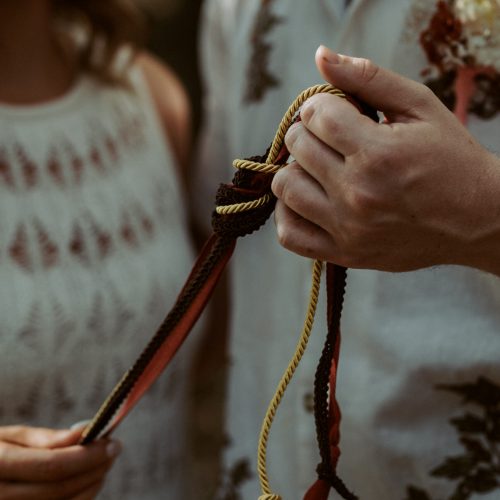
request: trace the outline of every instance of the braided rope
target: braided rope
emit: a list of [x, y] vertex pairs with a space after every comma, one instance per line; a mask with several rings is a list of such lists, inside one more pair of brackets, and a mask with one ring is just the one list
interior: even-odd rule
[[176, 302], [153, 337], [133, 365], [123, 376], [106, 399], [90, 422], [84, 430], [79, 444], [88, 444], [99, 437], [111, 422], [113, 417], [118, 411], [151, 361], [162, 344], [187, 311], [203, 284], [212, 271], [220, 256], [232, 242], [228, 238], [219, 238], [211, 252], [192, 280], [190, 280], [180, 294]]

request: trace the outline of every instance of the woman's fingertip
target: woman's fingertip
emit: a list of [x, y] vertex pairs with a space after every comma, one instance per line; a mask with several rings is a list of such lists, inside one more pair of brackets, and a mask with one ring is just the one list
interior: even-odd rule
[[86, 419], [88, 420], [82, 420], [75, 423], [70, 426], [70, 431], [81, 430], [87, 426], [90, 422], [90, 420]]
[[106, 446], [106, 452], [109, 458], [114, 458], [118, 456], [122, 451], [122, 446], [120, 442], [115, 440], [111, 440]]

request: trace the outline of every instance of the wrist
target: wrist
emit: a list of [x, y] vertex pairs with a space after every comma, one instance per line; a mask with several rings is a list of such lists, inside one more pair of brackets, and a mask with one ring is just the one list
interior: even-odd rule
[[463, 253], [458, 263], [486, 271], [500, 276], [500, 158], [493, 154], [485, 151], [485, 157], [478, 172], [477, 183], [473, 188], [474, 194], [473, 198], [476, 202], [471, 212], [472, 216], [464, 232]]

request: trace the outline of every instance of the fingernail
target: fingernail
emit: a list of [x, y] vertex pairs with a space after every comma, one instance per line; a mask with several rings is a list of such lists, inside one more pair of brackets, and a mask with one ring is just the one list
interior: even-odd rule
[[111, 441], [107, 444], [106, 448], [106, 452], [109, 458], [114, 458], [118, 456], [121, 453], [122, 449], [121, 443], [118, 441]]
[[336, 65], [340, 63], [341, 61], [341, 57], [337, 54], [324, 45], [320, 45], [319, 49], [321, 58], [326, 62], [330, 64]]
[[70, 430], [75, 430], [77, 429], [86, 427], [90, 421], [90, 420], [86, 419], [88, 420], [82, 420], [77, 422], [70, 426]]

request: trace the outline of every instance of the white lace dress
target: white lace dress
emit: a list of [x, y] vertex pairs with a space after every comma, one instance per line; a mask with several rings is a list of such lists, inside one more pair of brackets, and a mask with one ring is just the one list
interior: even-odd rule
[[[0, 425], [19, 424], [63, 428], [92, 416], [114, 384], [138, 355], [174, 301], [193, 260], [174, 161], [140, 70], [133, 70], [131, 91], [105, 87], [84, 76], [63, 98], [38, 106], [0, 106]], [[187, 373], [191, 350], [189, 344], [115, 434], [124, 443], [124, 450], [110, 475], [101, 499], [182, 499], [185, 458], [185, 414]]]

